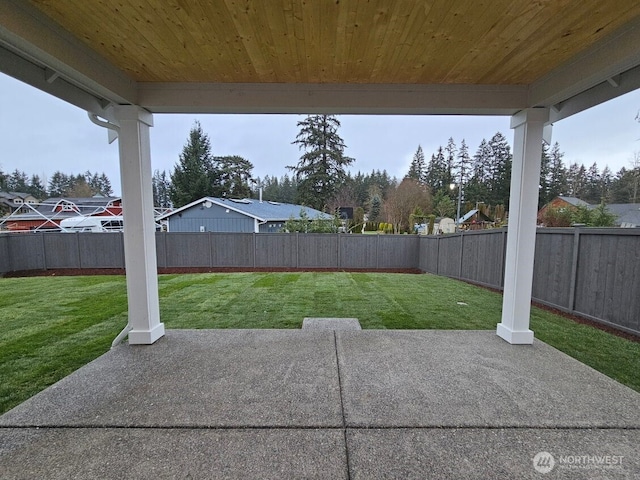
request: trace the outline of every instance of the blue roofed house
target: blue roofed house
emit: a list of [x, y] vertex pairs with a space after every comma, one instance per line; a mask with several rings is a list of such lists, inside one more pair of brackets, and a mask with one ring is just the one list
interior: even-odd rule
[[332, 216], [308, 207], [284, 203], [251, 199], [233, 199], [209, 197], [204, 197], [189, 204], [158, 217], [157, 221], [166, 226], [166, 230], [170, 232], [233, 232], [256, 233], [276, 233], [282, 230], [286, 221], [292, 218], [299, 218], [303, 210], [310, 220], [318, 218], [324, 220], [332, 220]]
[[640, 227], [640, 203], [630, 203], [628, 204], [610, 204], [606, 205], [607, 210], [615, 215], [616, 215], [615, 225], [619, 227], [628, 228], [636, 228]]

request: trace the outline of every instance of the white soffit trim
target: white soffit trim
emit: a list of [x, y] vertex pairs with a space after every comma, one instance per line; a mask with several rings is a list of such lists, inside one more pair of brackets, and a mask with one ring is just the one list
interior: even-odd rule
[[[43, 79], [54, 79], [49, 84], [54, 85], [63, 78], [67, 81], [96, 96], [114, 103], [135, 104], [137, 100], [136, 82], [112, 65], [105, 59], [82, 43], [26, 2], [15, 0], [3, 0], [0, 10], [0, 46], [39, 67], [49, 69], [43, 75]], [[28, 83], [31, 76], [22, 79], [18, 71], [7, 71], [6, 73]], [[4, 57], [0, 65], [0, 70], [5, 71]], [[43, 85], [32, 85], [41, 89]], [[14, 70], [20, 66], [14, 64]], [[54, 78], [54, 74], [60, 77]]]
[[585, 92], [600, 84], [605, 82], [609, 85], [608, 98], [599, 102], [605, 101], [627, 92], [622, 92], [610, 84], [607, 80], [614, 79], [622, 87], [622, 79], [616, 77], [635, 68], [640, 65], [640, 17], [635, 19], [574, 57], [539, 80], [530, 85], [530, 93], [529, 102], [531, 106], [553, 106]]

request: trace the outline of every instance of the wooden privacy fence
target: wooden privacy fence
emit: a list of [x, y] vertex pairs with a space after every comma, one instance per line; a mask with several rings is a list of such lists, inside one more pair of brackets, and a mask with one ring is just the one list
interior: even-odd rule
[[[564, 228], [546, 228], [537, 230], [532, 296], [536, 301], [569, 313], [575, 314], [640, 335], [640, 229]], [[502, 229], [434, 237], [422, 237], [420, 248], [420, 270], [459, 279], [486, 286], [502, 289], [504, 285], [504, 268], [507, 230]]]
[[[186, 268], [191, 267], [214, 268], [220, 267], [273, 268], [301, 268], [386, 270], [391, 269], [418, 269], [419, 236], [411, 235], [286, 234], [222, 233], [186, 233], [162, 232], [156, 234], [157, 263], [159, 268]], [[124, 268], [124, 246], [122, 233], [38, 233], [34, 234], [8, 234], [0, 236], [0, 272], [70, 268]]]
[[[424, 272], [455, 278], [502, 290], [507, 230], [501, 229], [440, 236], [390, 235], [197, 233], [156, 233], [158, 268], [219, 267], [252, 268], [309, 268], [359, 270], [419, 269]], [[541, 303], [640, 335], [640, 229], [572, 229], [539, 229], [537, 233], [533, 288], [533, 298]], [[115, 233], [37, 233], [0, 235], [0, 272], [69, 268], [124, 268], [123, 235]]]

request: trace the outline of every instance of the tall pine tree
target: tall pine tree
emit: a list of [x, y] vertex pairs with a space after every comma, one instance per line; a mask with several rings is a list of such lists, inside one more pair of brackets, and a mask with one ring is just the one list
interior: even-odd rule
[[170, 196], [174, 207], [178, 208], [206, 196], [214, 196], [216, 192], [216, 186], [218, 180], [212, 157], [209, 137], [203, 132], [200, 123], [196, 121], [189, 134], [189, 138], [171, 175], [171, 183]]
[[424, 153], [422, 149], [421, 145], [419, 145], [417, 150], [414, 155], [407, 174], [406, 174], [405, 178], [409, 178], [414, 180], [421, 184], [424, 184], [426, 179], [426, 165]]
[[298, 185], [298, 202], [320, 210], [324, 209], [335, 195], [346, 177], [346, 167], [355, 160], [344, 155], [345, 143], [338, 134], [340, 123], [334, 115], [312, 115], [297, 124], [300, 130], [293, 144], [297, 144], [300, 149], [304, 151], [297, 165], [286, 167], [294, 172]]
[[497, 132], [490, 140], [488, 144], [491, 150], [491, 163], [492, 165], [490, 177], [488, 181], [489, 192], [490, 196], [489, 203], [493, 205], [503, 205], [508, 209], [510, 187], [512, 156], [509, 145], [503, 134]]
[[252, 178], [253, 165], [249, 160], [236, 155], [231, 156], [215, 157], [214, 164], [219, 181], [220, 192], [216, 192], [216, 196], [225, 196], [233, 198], [242, 198], [249, 197], [251, 193], [251, 189], [249, 183]]

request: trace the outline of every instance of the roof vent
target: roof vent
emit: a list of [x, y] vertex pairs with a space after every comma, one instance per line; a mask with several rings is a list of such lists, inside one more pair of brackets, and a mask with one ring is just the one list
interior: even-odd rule
[[273, 201], [270, 201], [266, 202], [272, 205], [280, 205], [281, 203]]
[[246, 199], [228, 199], [231, 201], [235, 203], [247, 204], [251, 204], [252, 203], [250, 200]]

